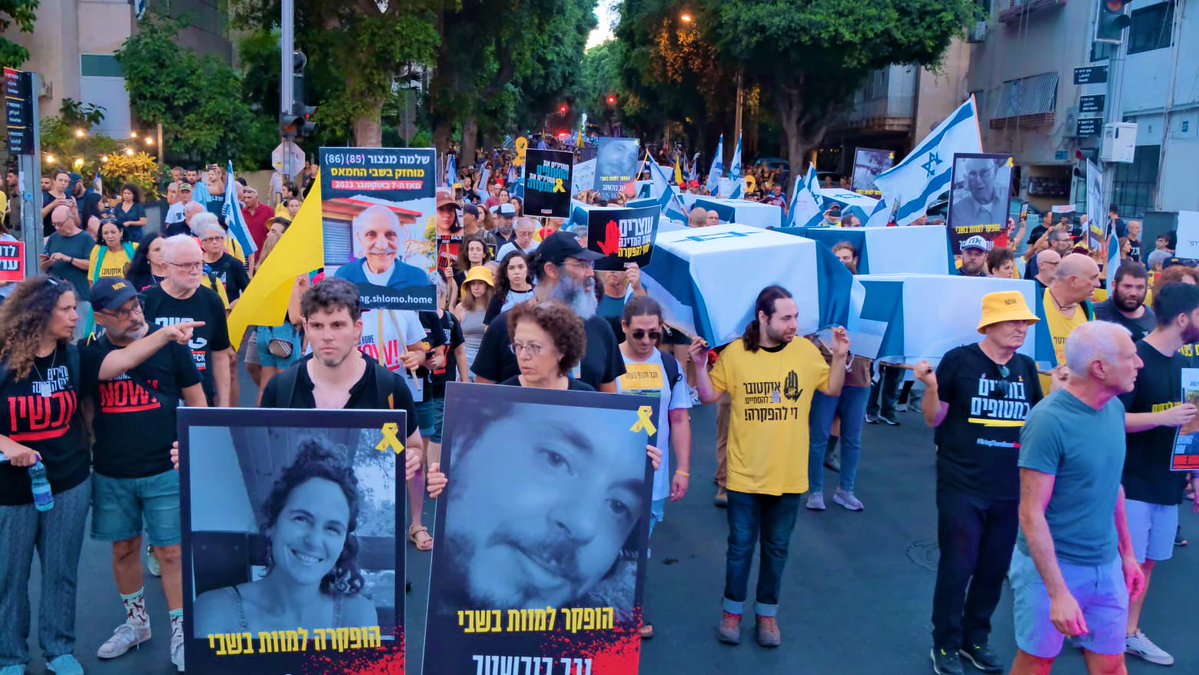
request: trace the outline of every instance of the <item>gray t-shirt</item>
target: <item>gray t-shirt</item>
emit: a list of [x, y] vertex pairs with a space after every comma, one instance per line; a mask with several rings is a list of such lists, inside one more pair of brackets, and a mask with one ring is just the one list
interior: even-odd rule
[[[85, 231], [81, 231], [69, 237], [63, 237], [56, 231], [49, 236], [46, 246], [45, 253], [49, 255], [56, 252], [87, 262], [91, 252], [95, 245], [94, 239]], [[47, 272], [52, 276], [69, 282], [73, 285], [77, 295], [77, 301], [87, 301], [90, 296], [90, 290], [86, 269], [81, 269], [67, 262], [54, 262]]]
[[[1057, 477], [1045, 514], [1059, 560], [1080, 566], [1100, 566], [1111, 562], [1118, 554], [1115, 510], [1125, 456], [1124, 405], [1115, 397], [1098, 411], [1064, 390], [1057, 390], [1031, 409], [1020, 436], [1019, 467]], [[1029, 551], [1023, 530], [1017, 539], [1020, 550], [1027, 555]]]

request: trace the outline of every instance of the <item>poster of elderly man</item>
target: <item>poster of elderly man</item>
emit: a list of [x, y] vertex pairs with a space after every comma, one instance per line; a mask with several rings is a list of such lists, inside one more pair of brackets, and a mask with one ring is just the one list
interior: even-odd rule
[[423, 656], [425, 673], [538, 672], [550, 675], [633, 675], [638, 672], [642, 591], [645, 572], [652, 480], [646, 445], [656, 441], [656, 400], [636, 396], [450, 383], [447, 388], [442, 464], [450, 482], [438, 504], [430, 590]]
[[436, 227], [437, 211], [435, 150], [418, 148], [320, 148], [323, 239], [326, 274], [355, 283], [359, 287], [363, 309], [392, 309], [431, 310], [435, 309], [436, 291], [430, 276], [435, 268], [435, 252], [426, 231]]
[[981, 236], [991, 244], [1007, 227], [1013, 160], [1011, 155], [993, 154], [956, 153], [954, 157], [951, 186], [951, 202], [948, 226], [953, 251], [959, 251], [964, 241], [975, 236]]
[[403, 411], [277, 410], [186, 408], [179, 411], [182, 501], [185, 652], [188, 667], [199, 673], [303, 673], [348, 672], [369, 664], [375, 672], [404, 673], [404, 545], [395, 533], [404, 516], [402, 447], [397, 430], [406, 428]]

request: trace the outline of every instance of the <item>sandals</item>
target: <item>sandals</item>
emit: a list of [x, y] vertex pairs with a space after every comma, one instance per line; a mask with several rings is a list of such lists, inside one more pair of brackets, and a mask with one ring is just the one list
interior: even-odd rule
[[432, 550], [434, 542], [429, 533], [428, 528], [421, 526], [410, 526], [408, 533], [408, 540], [415, 546], [418, 551], [427, 552]]
[[652, 624], [645, 620], [639, 630], [641, 640], [648, 640], [654, 638], [654, 628]]

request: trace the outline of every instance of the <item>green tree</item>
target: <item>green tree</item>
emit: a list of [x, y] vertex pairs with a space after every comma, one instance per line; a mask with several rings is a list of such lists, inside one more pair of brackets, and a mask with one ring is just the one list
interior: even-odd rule
[[789, 0], [704, 0], [705, 11], [716, 18], [712, 30], [722, 57], [733, 68], [742, 69], [748, 85], [758, 84], [769, 100], [786, 137], [792, 175], [799, 174], [806, 151], [820, 143], [830, 123], [840, 114], [871, 71], [894, 64], [936, 65], [950, 42], [979, 11], [976, 0], [810, 0], [800, 3]]
[[[321, 98], [308, 97], [307, 103], [319, 106], [317, 121], [323, 126], [350, 131], [355, 144], [362, 146], [380, 146], [382, 141], [382, 110], [400, 75], [412, 64], [426, 64], [432, 62], [441, 39], [436, 20], [444, 6], [457, 4], [454, 0], [295, 0], [295, 46], [307, 55], [306, 86], [313, 81], [321, 92]], [[279, 0], [229, 0], [235, 14], [235, 26], [247, 31], [269, 31], [278, 25], [281, 10]]]
[[182, 26], [180, 21], [150, 14], [139, 23], [139, 32], [127, 40], [115, 55], [123, 68], [131, 107], [140, 121], [146, 124], [162, 124], [166, 156], [173, 161], [218, 161], [232, 159], [237, 167], [260, 167], [268, 165], [270, 151], [277, 142], [274, 118], [255, 111], [245, 100], [241, 75], [212, 56], [200, 56], [177, 45], [172, 39]]
[[[7, 33], [11, 27], [15, 26], [20, 32], [32, 34], [36, 18], [36, 11], [40, 0], [0, 0], [0, 33]], [[28, 49], [4, 37], [0, 37], [0, 66], [16, 68], [22, 65], [29, 57]]]

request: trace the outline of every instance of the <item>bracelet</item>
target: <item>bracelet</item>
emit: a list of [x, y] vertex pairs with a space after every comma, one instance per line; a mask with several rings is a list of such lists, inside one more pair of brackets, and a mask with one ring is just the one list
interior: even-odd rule
[[676, 470], [676, 475], [679, 475], [685, 477], [690, 478], [690, 474], [682, 471]]

